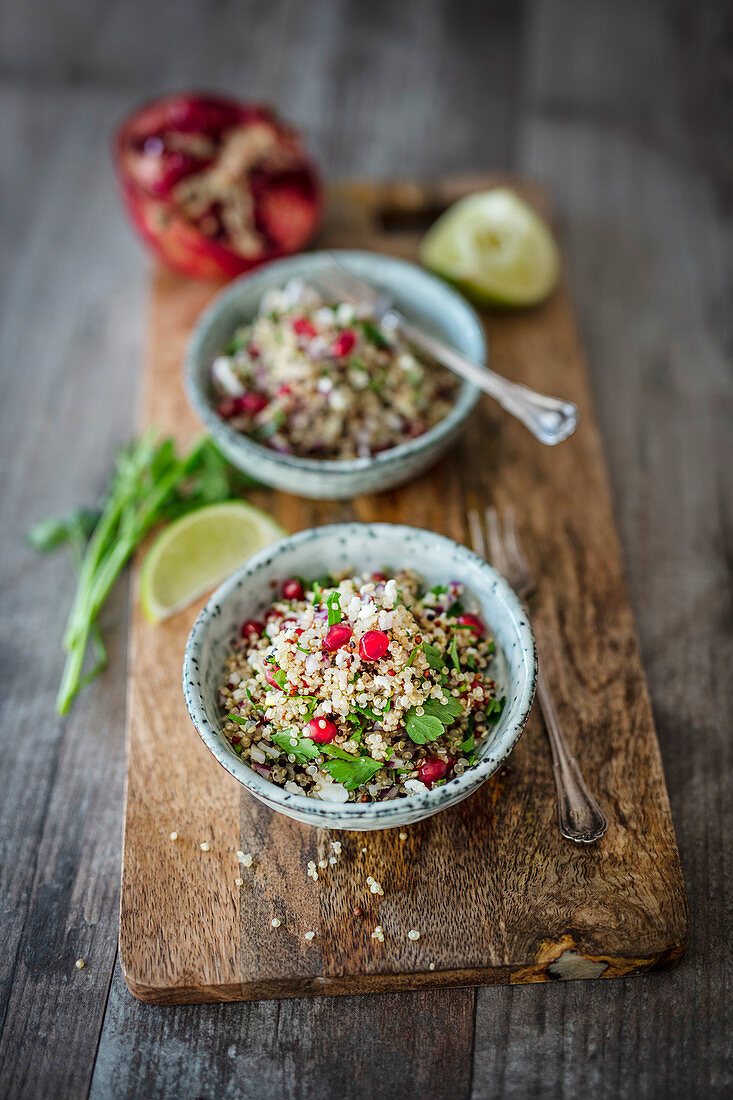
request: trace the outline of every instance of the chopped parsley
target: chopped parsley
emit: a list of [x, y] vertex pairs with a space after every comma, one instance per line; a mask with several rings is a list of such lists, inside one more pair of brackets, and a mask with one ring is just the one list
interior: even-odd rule
[[409, 667], [412, 666], [413, 662], [418, 651], [419, 647], [417, 646], [413, 648], [409, 658], [405, 667]]
[[326, 603], [328, 610], [328, 625], [331, 626], [340, 623], [343, 617], [340, 602], [340, 593], [335, 591], [327, 598]]
[[486, 719], [491, 722], [497, 722], [504, 708], [506, 697], [502, 697], [501, 699], [493, 698], [488, 701], [484, 708]]
[[445, 659], [438, 649], [429, 643], [423, 641], [422, 648], [430, 668], [441, 673], [445, 665]]
[[382, 764], [367, 756], [362, 756], [346, 760], [340, 758], [326, 761], [323, 766], [334, 781], [342, 784], [349, 791], [357, 789], [371, 779], [381, 769]]
[[227, 716], [228, 720], [233, 721], [242, 725], [246, 725], [248, 720], [235, 713], [231, 713]]
[[452, 696], [443, 696], [443, 700], [429, 699], [422, 704], [423, 714], [417, 715], [417, 707], [410, 708], [405, 714], [405, 728], [408, 735], [415, 743], [422, 744], [433, 741], [442, 736], [447, 726], [462, 714], [463, 708], [460, 702]]
[[475, 740], [474, 729], [475, 719], [473, 714], [469, 716], [468, 725], [468, 734], [464, 741], [457, 746], [458, 750], [468, 753], [472, 753], [475, 748]]
[[253, 696], [251, 689], [246, 688], [246, 694], [252, 706], [257, 710], [263, 710], [260, 704], [257, 703]]
[[445, 585], [437, 585], [428, 591], [433, 595], [438, 596], [447, 593], [448, 589]]
[[284, 690], [287, 684], [287, 673], [282, 669], [275, 669], [272, 674], [272, 679], [282, 691]]
[[448, 649], [448, 654], [455, 670], [459, 672], [461, 671], [461, 667], [457, 649], [457, 636], [454, 632], [453, 637]]
[[461, 600], [457, 600], [446, 610], [446, 615], [450, 617], [454, 617], [460, 614], [464, 611], [464, 606]]
[[355, 322], [361, 329], [366, 339], [372, 344], [381, 350], [388, 349], [391, 345], [388, 339], [377, 325], [373, 322], [367, 319], [362, 319]]
[[320, 747], [307, 737], [300, 737], [293, 731], [271, 732], [272, 741], [287, 755], [293, 755], [297, 763], [304, 764], [317, 758], [320, 754]]

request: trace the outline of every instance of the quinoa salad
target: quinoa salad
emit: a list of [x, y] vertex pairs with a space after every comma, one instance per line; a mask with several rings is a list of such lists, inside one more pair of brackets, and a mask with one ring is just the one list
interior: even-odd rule
[[229, 346], [211, 365], [211, 381], [216, 411], [230, 426], [277, 451], [301, 457], [344, 460], [368, 457], [422, 434], [445, 417], [454, 403], [458, 383], [452, 374], [430, 361], [418, 357], [395, 331], [377, 323], [367, 307], [328, 302], [300, 280], [291, 280], [285, 288], [266, 292], [254, 321], [237, 330]]
[[474, 763], [478, 746], [500, 714], [504, 704], [489, 673], [495, 646], [481, 617], [468, 609], [471, 603], [460, 581], [426, 590], [421, 578], [410, 570], [311, 580], [288, 578], [262, 620], [246, 620], [224, 666], [219, 694], [224, 732], [234, 751], [261, 775], [290, 792], [332, 802], [368, 802], [420, 794], [459, 775]]

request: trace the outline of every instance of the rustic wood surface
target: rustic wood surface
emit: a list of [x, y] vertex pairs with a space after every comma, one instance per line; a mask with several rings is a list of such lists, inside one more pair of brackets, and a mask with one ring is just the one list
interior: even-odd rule
[[[2, 754], [0, 760], [0, 1094], [10, 1097], [258, 1097], [724, 1096], [730, 1092], [730, 911], [724, 900], [732, 806], [727, 732], [730, 726], [731, 414], [729, 257], [731, 248], [730, 11], [726, 3], [685, 0], [523, 0], [492, 4], [411, 0], [401, 3], [158, 3], [31, 0], [0, 8], [0, 195], [4, 261], [0, 268], [0, 328], [3, 560]], [[146, 263], [118, 208], [107, 149], [111, 124], [140, 98], [185, 85], [211, 86], [274, 100], [306, 132], [326, 171], [333, 176], [426, 176], [498, 166], [546, 179], [558, 203], [570, 287], [577, 306], [692, 913], [691, 948], [677, 971], [620, 982], [586, 982], [173, 1008], [142, 1006], [129, 995], [115, 961], [123, 783], [127, 589], [121, 584], [103, 617], [112, 663], [65, 723], [52, 716], [71, 570], [61, 558], [37, 562], [22, 543], [27, 523], [49, 512], [94, 498], [106, 481], [114, 448], [132, 432], [142, 347]]]
[[[550, 754], [536, 713], [505, 769], [470, 800], [413, 828], [376, 834], [331, 833], [292, 822], [264, 808], [223, 771], [191, 728], [180, 690], [180, 658], [197, 608], [186, 609], [159, 628], [149, 625], [135, 600], [130, 637], [126, 806], [119, 953], [129, 989], [144, 1002], [169, 1003], [380, 991], [435, 986], [622, 976], [678, 963], [688, 940], [687, 904], [647, 691], [626, 592], [584, 358], [578, 345], [569, 298], [563, 286], [546, 305], [527, 314], [486, 317], [491, 362], [511, 379], [571, 398], [580, 406], [580, 427], [571, 442], [550, 451], [484, 400], [460, 445], [418, 480], [398, 490], [344, 502], [310, 502], [269, 490], [251, 496], [289, 530], [352, 518], [409, 521], [466, 542], [465, 508], [512, 502], [541, 585], [532, 609], [536, 635], [569, 743], [608, 813], [610, 828], [598, 846], [569, 845], [558, 833]], [[468, 192], [496, 185], [496, 177], [474, 177], [430, 184], [354, 184], [333, 189], [318, 244], [328, 248], [342, 244], [415, 255], [417, 221]], [[160, 272], [154, 280], [141, 421], [189, 444], [199, 427], [182, 390], [181, 364], [190, 328], [212, 294], [212, 288]], [[307, 862], [328, 859], [333, 838], [342, 841], [342, 859], [313, 883], [304, 876]], [[365, 880], [370, 873], [386, 889], [384, 900], [371, 896]], [[254, 854], [253, 869], [240, 869], [235, 854], [239, 848]], [[370, 940], [376, 924], [385, 928], [385, 945]], [[412, 926], [421, 930], [419, 944], [406, 938]], [[270, 926], [273, 915], [283, 920], [277, 933]]]

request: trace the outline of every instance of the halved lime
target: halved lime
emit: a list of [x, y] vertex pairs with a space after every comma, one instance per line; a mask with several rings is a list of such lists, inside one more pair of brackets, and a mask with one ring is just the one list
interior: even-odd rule
[[468, 295], [482, 304], [497, 304], [505, 306], [528, 306], [536, 304], [547, 297], [557, 282], [560, 266], [559, 253], [551, 232], [543, 221], [519, 196], [507, 188], [498, 188], [474, 194], [458, 201], [441, 216], [422, 239], [418, 253], [424, 265], [455, 284]]
[[141, 571], [140, 596], [143, 612], [151, 622], [156, 623], [172, 615], [215, 586], [259, 550], [283, 537], [287, 532], [267, 514], [242, 501], [229, 501], [204, 507], [177, 519], [158, 536], [148, 552]]

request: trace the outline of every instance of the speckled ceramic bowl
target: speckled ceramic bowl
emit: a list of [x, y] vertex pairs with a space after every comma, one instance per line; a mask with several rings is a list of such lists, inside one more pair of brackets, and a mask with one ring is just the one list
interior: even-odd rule
[[388, 292], [398, 307], [412, 320], [441, 337], [479, 363], [486, 362], [486, 347], [481, 324], [469, 304], [445, 283], [411, 263], [376, 253], [340, 250], [302, 254], [270, 264], [228, 286], [201, 315], [190, 338], [185, 359], [185, 387], [191, 405], [225, 455], [237, 467], [265, 484], [304, 496], [329, 499], [347, 499], [361, 493], [383, 491], [414, 478], [434, 463], [458, 436], [480, 393], [467, 382], [461, 384], [455, 404], [446, 417], [422, 435], [372, 457], [349, 460], [308, 459], [279, 453], [236, 431], [218, 416], [211, 402], [210, 365], [230, 340], [235, 329], [253, 318], [265, 290], [282, 286], [295, 276], [307, 280], [309, 273], [330, 265], [332, 255], [357, 275]]
[[[196, 620], [187, 642], [183, 670], [183, 689], [189, 713], [200, 736], [222, 766], [264, 804], [298, 821], [314, 825], [360, 831], [389, 828], [413, 823], [461, 801], [483, 784], [506, 760], [524, 728], [533, 699], [536, 675], [536, 659], [533, 635], [524, 608], [504, 579], [491, 567], [465, 547], [434, 533], [401, 525], [348, 523], [306, 530], [287, 537], [261, 551], [220, 586]], [[464, 582], [479, 604], [498, 646], [491, 673], [508, 701], [499, 720], [478, 750], [477, 763], [460, 776], [423, 794], [375, 803], [332, 803], [290, 793], [257, 774], [234, 752], [221, 731], [222, 717], [216, 697], [227, 653], [244, 619], [260, 617], [272, 600], [270, 583], [292, 575], [313, 576], [353, 568], [357, 571], [380, 570], [386, 563], [395, 569], [408, 566], [422, 575], [431, 586], [456, 580]]]

